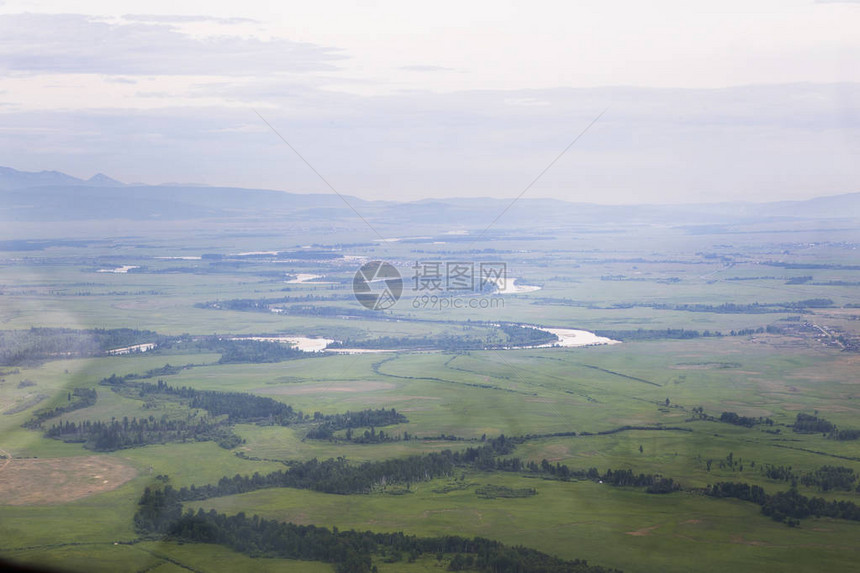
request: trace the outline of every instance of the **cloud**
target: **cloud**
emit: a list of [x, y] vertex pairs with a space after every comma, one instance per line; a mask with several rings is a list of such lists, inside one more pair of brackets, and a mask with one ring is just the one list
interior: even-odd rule
[[397, 68], [404, 71], [421, 72], [429, 72], [452, 71], [455, 69], [447, 67], [435, 65], [412, 65], [402, 66]]
[[[257, 98], [260, 113], [340, 192], [370, 199], [410, 199], [449, 196], [513, 197], [604, 108], [610, 108], [600, 121], [531, 188], [527, 196], [616, 203], [786, 199], [856, 191], [860, 173], [856, 160], [860, 142], [860, 84], [757, 86], [715, 90], [678, 90], [618, 88], [465, 92], [441, 94], [411, 92], [382, 97], [365, 97], [322, 91], [290, 92], [290, 85], [273, 80], [263, 91], [254, 84], [226, 82], [218, 87], [240, 101]], [[10, 113], [0, 111], [0, 154], [11, 167], [52, 169], [81, 174], [103, 171], [120, 180], [154, 183], [175, 180], [309, 192], [328, 192], [316, 177], [247, 106], [228, 107], [201, 105], [142, 110], [57, 110]], [[511, 101], [547, 102], [551, 105], [511, 105]]]
[[215, 37], [196, 38], [182, 32], [166, 22], [109, 22], [80, 15], [0, 14], [0, 70], [21, 74], [70, 73], [89, 73], [130, 76], [141, 75], [216, 75], [239, 76], [332, 70], [336, 69], [335, 63], [346, 57], [336, 49], [281, 39], [264, 40], [246, 37], [224, 35]]
[[212, 22], [229, 25], [232, 24], [257, 23], [255, 19], [234, 17], [230, 18], [220, 18], [202, 15], [175, 15], [153, 14], [128, 14], [123, 16], [123, 20], [130, 21], [166, 23]]

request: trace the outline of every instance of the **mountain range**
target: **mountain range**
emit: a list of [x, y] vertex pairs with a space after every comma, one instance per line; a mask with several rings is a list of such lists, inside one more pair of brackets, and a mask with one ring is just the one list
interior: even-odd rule
[[402, 203], [389, 201], [369, 201], [356, 197], [331, 194], [298, 194], [274, 190], [175, 184], [157, 185], [125, 184], [100, 173], [86, 180], [55, 171], [27, 172], [0, 166], [0, 220], [37, 222], [124, 219], [139, 221], [152, 220], [225, 219], [249, 216], [293, 220], [338, 219], [356, 217], [356, 212], [368, 220], [401, 224], [439, 222], [473, 228], [485, 227], [503, 210], [505, 226], [587, 225], [614, 224], [667, 224], [675, 226], [742, 223], [755, 220], [860, 219], [860, 193], [816, 197], [808, 200], [759, 203], [719, 202], [702, 204], [662, 205], [604, 205], [525, 197], [518, 200], [515, 207], [508, 210], [513, 198], [439, 198]]

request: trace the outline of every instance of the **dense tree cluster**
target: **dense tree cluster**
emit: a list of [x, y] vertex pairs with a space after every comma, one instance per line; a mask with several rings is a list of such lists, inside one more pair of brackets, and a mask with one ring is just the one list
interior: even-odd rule
[[797, 520], [809, 517], [824, 517], [860, 521], [860, 506], [848, 501], [827, 501], [819, 497], [808, 497], [801, 494], [793, 487], [786, 492], [778, 492], [772, 495], [767, 494], [761, 487], [744, 483], [722, 482], [713, 485], [706, 489], [707, 494], [716, 497], [730, 497], [752, 502], [761, 506], [762, 513], [777, 521], [786, 523], [791, 526], [797, 526]]
[[262, 475], [258, 473], [248, 476], [236, 475], [231, 478], [225, 476], [216, 484], [180, 488], [178, 495], [179, 501], [198, 500], [244, 493], [272, 487], [285, 487], [311, 490], [342, 495], [367, 493], [396, 484], [405, 484], [408, 488], [411, 483], [442, 477], [450, 477], [457, 467], [466, 467], [486, 471], [526, 472], [564, 480], [574, 478], [605, 482], [616, 486], [645, 487], [649, 493], [668, 493], [679, 490], [680, 486], [671, 479], [655, 475], [635, 474], [630, 470], [609, 470], [602, 476], [595, 467], [588, 470], [572, 470], [567, 466], [558, 463], [554, 465], [545, 460], [538, 464], [532, 461], [525, 463], [517, 457], [502, 458], [512, 452], [518, 440], [507, 438], [503, 435], [486, 441], [482, 446], [467, 448], [461, 452], [444, 451], [398, 459], [350, 464], [343, 457], [321, 461], [314, 459], [304, 462], [292, 462], [289, 469]]
[[159, 443], [195, 441], [215, 441], [224, 448], [231, 448], [241, 444], [241, 438], [235, 435], [225, 423], [214, 421], [204, 418], [193, 418], [173, 420], [150, 418], [125, 418], [121, 421], [115, 420], [109, 422], [85, 420], [79, 423], [68, 421], [53, 425], [46, 431], [46, 436], [68, 442], [84, 443], [84, 447], [97, 451], [108, 451]]
[[774, 424], [773, 419], [761, 417], [756, 418], [738, 415], [736, 412], [723, 412], [719, 419], [720, 422], [747, 427], [750, 428], [758, 424], [770, 426]]
[[347, 440], [355, 444], [375, 444], [396, 441], [403, 439], [402, 435], [387, 433], [382, 430], [376, 431], [375, 427], [371, 427], [370, 430], [366, 430], [362, 433], [358, 434], [354, 434], [351, 429], [347, 430], [346, 437]]
[[499, 327], [507, 337], [506, 346], [532, 346], [555, 343], [559, 338], [555, 335], [545, 330], [517, 325], [507, 324], [503, 324]]
[[709, 331], [702, 332], [695, 330], [666, 328], [668, 329], [640, 329], [633, 330], [595, 330], [596, 335], [626, 342], [663, 339], [691, 339], [706, 336], [719, 336], [719, 333], [712, 333]]
[[602, 435], [609, 435], [626, 431], [673, 431], [690, 432], [694, 431], [690, 428], [667, 426], [632, 426], [627, 425], [607, 430], [605, 430], [593, 433], [584, 431], [580, 433], [581, 436]]
[[829, 433], [836, 429], [835, 425], [828, 421], [815, 415], [811, 415], [803, 413], [798, 413], [795, 422], [793, 426], [793, 430], [798, 433]]
[[200, 486], [183, 487], [179, 492], [180, 500], [201, 500], [214, 497], [244, 493], [266, 488], [285, 487], [310, 490], [342, 495], [368, 493], [385, 485], [398, 483], [407, 484], [450, 475], [454, 471], [456, 455], [447, 450], [442, 452], [404, 458], [350, 465], [344, 457], [322, 461], [315, 459], [304, 462], [294, 462], [288, 470], [281, 470], [263, 475], [256, 473], [250, 476], [236, 475], [232, 478], [224, 477], [217, 483]]
[[159, 351], [178, 349], [184, 352], [216, 352], [221, 354], [220, 363], [267, 363], [316, 356], [289, 345], [277, 342], [229, 338], [221, 336], [166, 336], [150, 331], [125, 328], [119, 329], [93, 329], [79, 330], [64, 328], [32, 328], [28, 330], [0, 331], [0, 366], [34, 365], [52, 359], [98, 356], [116, 349], [151, 343], [158, 346]]
[[[714, 331], [706, 330], [702, 331], [686, 329], [640, 329], [633, 330], [595, 330], [597, 335], [627, 342], [636, 341], [664, 339], [690, 339], [702, 337], [720, 337], [725, 335], [720, 331]], [[783, 331], [778, 326], [769, 325], [765, 327], [732, 330], [727, 334], [731, 336], [745, 336], [764, 333], [777, 334]], [[778, 312], [784, 312], [784, 310], [779, 310]]]
[[[834, 490], [851, 491], [855, 489], [855, 485], [858, 478], [851, 467], [824, 465], [813, 471], [801, 475], [792, 471], [792, 467], [766, 465], [763, 469], [764, 476], [777, 481], [791, 482], [793, 488], [799, 483], [807, 487], [813, 487], [823, 492]], [[860, 486], [855, 490], [860, 494]]]
[[[46, 432], [46, 436], [71, 442], [83, 442], [87, 448], [99, 451], [108, 451], [159, 443], [191, 441], [216, 441], [220, 446], [230, 449], [242, 443], [241, 438], [232, 432], [231, 425], [238, 423], [285, 425], [308, 422], [308, 416], [277, 400], [248, 393], [223, 392], [171, 386], [160, 380], [155, 383], [134, 381], [143, 376], [131, 374], [123, 377], [112, 375], [100, 382], [116, 391], [126, 393], [131, 397], [147, 400], [159, 397], [178, 400], [186, 404], [189, 408], [206, 410], [208, 416], [199, 417], [195, 411], [189, 411], [185, 419], [150, 418], [113, 420], [109, 423], [100, 421], [67, 422], [54, 425]], [[337, 429], [408, 422], [406, 417], [391, 408], [330, 415], [315, 414], [314, 419], [319, 425], [310, 431], [311, 437], [331, 437], [331, 432]], [[80, 389], [81, 401], [59, 408], [33, 419], [28, 427], [40, 427], [42, 422], [62, 413], [95, 403], [96, 390]], [[368, 440], [387, 441], [388, 435], [374, 430], [369, 435]], [[172, 372], [177, 368], [168, 366], [151, 372]]]
[[68, 394], [68, 404], [48, 410], [44, 410], [36, 413], [34, 417], [23, 425], [23, 427], [33, 429], [41, 427], [42, 423], [48, 420], [69, 412], [95, 405], [97, 398], [97, 391], [94, 389], [82, 388], [77, 388]]
[[454, 351], [479, 350], [487, 347], [487, 341], [483, 338], [478, 337], [447, 335], [428, 336], [421, 337], [399, 337], [385, 336], [371, 339], [359, 340], [353, 340], [347, 339], [341, 342], [331, 343], [327, 348], [338, 349], [350, 348], [373, 349], [398, 349], [421, 350], [437, 350]]
[[342, 295], [334, 295], [323, 297], [311, 295], [301, 297], [285, 296], [286, 297], [255, 299], [237, 299], [212, 301], [203, 303], [197, 303], [195, 307], [216, 310], [226, 310], [252, 312], [277, 312], [283, 314], [306, 316], [349, 316], [362, 317], [370, 319], [380, 319], [378, 311], [337, 306], [324, 306], [309, 304], [310, 301], [335, 301], [350, 298]]
[[767, 496], [764, 489], [762, 487], [745, 483], [735, 482], [719, 482], [705, 489], [707, 494], [714, 497], [729, 498], [734, 498], [755, 503], [762, 505], [766, 502]]
[[521, 573], [525, 572], [560, 573], [609, 573], [607, 569], [578, 560], [567, 561], [524, 547], [510, 547], [488, 539], [451, 536], [423, 538], [398, 533], [381, 533], [331, 530], [311, 525], [305, 526], [246, 516], [243, 512], [230, 517], [213, 511], [183, 512], [179, 493], [168, 484], [161, 488], [147, 488], [141, 498], [134, 520], [137, 531], [144, 534], [160, 534], [182, 541], [219, 544], [249, 555], [319, 561], [334, 563], [336, 573], [369, 573], [373, 572], [372, 557], [386, 555], [391, 562], [406, 556], [412, 562], [422, 555], [454, 555], [452, 570], [461, 570], [468, 561], [470, 569], [490, 573]]
[[694, 312], [706, 312], [722, 314], [747, 314], [789, 312], [802, 312], [806, 309], [813, 308], [825, 308], [833, 306], [833, 300], [825, 298], [815, 298], [796, 301], [773, 303], [760, 303], [756, 302], [749, 304], [723, 303], [718, 305], [700, 304], [673, 304], [657, 303], [646, 306], [662, 310], [676, 310]]
[[[649, 493], [667, 493], [681, 489], [673, 480], [654, 475], [634, 474], [630, 469], [608, 470], [601, 475], [596, 468], [572, 471], [568, 466], [543, 460], [539, 463], [508, 456], [523, 439], [502, 436], [481, 441], [481, 446], [467, 448], [461, 452], [446, 451], [405, 458], [351, 465], [343, 458], [291, 463], [288, 469], [261, 475], [224, 477], [215, 484], [175, 488], [168, 486], [146, 489], [135, 518], [135, 527], [142, 533], [158, 533], [182, 540], [223, 544], [249, 554], [320, 560], [335, 563], [337, 571], [372, 571], [372, 554], [394, 562], [407, 553], [413, 560], [423, 553], [454, 555], [448, 570], [470, 569], [489, 572], [562, 571], [602, 571], [583, 562], [564, 562], [524, 548], [506, 548], [492, 541], [492, 556], [480, 548], [486, 540], [464, 540], [457, 538], [425, 540], [404, 537], [400, 534], [365, 534], [330, 532], [319, 528], [294, 526], [239, 515], [230, 517], [212, 511], [182, 514], [181, 503], [275, 487], [290, 487], [339, 494], [367, 493], [394, 484], [405, 484], [407, 489], [414, 482], [453, 475], [457, 467], [467, 467], [489, 471], [527, 472], [558, 479], [589, 479], [623, 487], [645, 487]], [[475, 492], [482, 497], [519, 497], [536, 495], [535, 488], [510, 488], [492, 485]], [[361, 545], [351, 545], [344, 537], [351, 539], [361, 538]]]
[[218, 339], [210, 344], [210, 350], [221, 353], [220, 364], [243, 363], [270, 363], [315, 356], [315, 353], [308, 353], [289, 345], [278, 342], [251, 340], [240, 340]]
[[122, 386], [128, 382], [140, 379], [146, 379], [161, 376], [166, 376], [178, 374], [185, 369], [192, 368], [192, 365], [180, 366], [173, 366], [168, 363], [162, 367], [149, 370], [142, 374], [131, 373], [123, 376], [119, 376], [112, 374], [108, 377], [102, 379], [99, 384], [104, 386], [115, 387]]
[[468, 466], [489, 470], [500, 469], [512, 471], [521, 471], [523, 467], [522, 461], [496, 460], [496, 456], [513, 452], [514, 442], [501, 435], [478, 448], [468, 448], [462, 452], [445, 451], [388, 460], [350, 464], [343, 457], [321, 461], [314, 459], [304, 462], [293, 462], [288, 470], [281, 470], [263, 475], [256, 473], [250, 476], [223, 477], [218, 483], [199, 486], [183, 487], [179, 492], [180, 500], [200, 500], [221, 496], [248, 492], [271, 487], [286, 487], [311, 490], [337, 494], [353, 494], [366, 493], [393, 484], [408, 484], [445, 476], [451, 476], [456, 466]]
[[790, 481], [796, 481], [796, 475], [792, 470], [792, 466], [775, 466], [767, 463], [762, 469], [765, 476], [772, 480], [789, 482]]
[[195, 303], [194, 307], [218, 310], [242, 311], [246, 312], [271, 312], [272, 305], [281, 305], [293, 303], [307, 303], [313, 301], [323, 301], [347, 298], [342, 295], [336, 297], [307, 294], [302, 296], [288, 296], [271, 298], [255, 299], [233, 299], [213, 301], [201, 303]]
[[840, 441], [847, 441], [860, 439], [860, 429], [834, 429], [828, 436], [828, 438]]
[[156, 383], [139, 383], [134, 386], [139, 389], [140, 397], [160, 394], [174, 396], [187, 400], [189, 407], [203, 409], [213, 416], [226, 415], [230, 423], [247, 423], [264, 422], [277, 425], [288, 425], [304, 419], [303, 413], [294, 411], [291, 406], [270, 398], [247, 393], [227, 392], [200, 390], [187, 387], [173, 387], [160, 380]]
[[[211, 416], [227, 415], [227, 423], [252, 423], [285, 426], [309, 421], [310, 417], [286, 404], [270, 398], [248, 393], [226, 392], [171, 386], [159, 379], [156, 383], [144, 382], [133, 382], [137, 375], [130, 375], [123, 377], [112, 376], [100, 382], [118, 391], [133, 391], [132, 396], [144, 399], [155, 397], [173, 397], [185, 402], [191, 408], [205, 409]], [[317, 426], [309, 431], [307, 437], [319, 439], [331, 438], [333, 432], [341, 429], [371, 426], [382, 426], [408, 422], [407, 418], [395, 410], [382, 408], [357, 411], [349, 411], [344, 414], [324, 415], [318, 412], [314, 412], [313, 421]], [[171, 368], [168, 364], [165, 369]]]
[[387, 336], [364, 340], [346, 340], [330, 344], [329, 348], [337, 349], [350, 348], [375, 349], [399, 349], [460, 351], [510, 347], [533, 346], [558, 342], [558, 336], [544, 330], [525, 326], [510, 324], [503, 324], [499, 326], [493, 325], [486, 326], [496, 331], [495, 335], [491, 334], [486, 337], [448, 335], [425, 336], [420, 338], [412, 337], [397, 337]]
[[33, 365], [44, 361], [62, 358], [85, 357], [101, 355], [111, 349], [132, 346], [145, 343], [158, 343], [165, 338], [152, 331], [123, 328], [119, 329], [92, 329], [80, 330], [65, 328], [34, 328], [27, 330], [16, 330], [0, 331], [0, 365], [7, 366]]
[[523, 498], [537, 495], [537, 490], [534, 488], [512, 488], [505, 486], [489, 484], [479, 487], [475, 491], [477, 496], [484, 499], [509, 498]]
[[355, 412], [348, 411], [343, 414], [324, 416], [317, 411], [314, 415], [314, 420], [321, 422], [317, 427], [307, 433], [306, 437], [312, 439], [331, 439], [337, 430], [366, 427], [370, 427], [371, 431], [366, 431], [364, 436], [355, 437], [350, 431], [345, 438], [349, 441], [361, 442], [362, 437], [366, 443], [375, 443], [388, 441], [394, 437], [381, 431], [377, 433], [374, 427], [391, 425], [409, 422], [407, 418], [393, 408], [389, 410], [383, 409], [371, 409]]
[[852, 468], [840, 466], [835, 466], [825, 465], [810, 473], [803, 475], [800, 480], [803, 485], [809, 487], [817, 487], [820, 491], [825, 492], [833, 490], [852, 491], [857, 481], [857, 477]]
[[826, 434], [827, 438], [839, 441], [848, 441], [860, 439], [860, 429], [839, 429], [836, 425], [829, 421], [818, 416], [816, 411], [816, 415], [798, 413], [795, 422], [792, 426], [793, 430], [798, 433], [819, 433]]
[[632, 470], [627, 469], [613, 470], [609, 469], [600, 479], [605, 483], [616, 486], [633, 487], [646, 487], [647, 493], [669, 493], [680, 490], [680, 485], [674, 482], [673, 478], [662, 478], [661, 476], [648, 474], [634, 474]]

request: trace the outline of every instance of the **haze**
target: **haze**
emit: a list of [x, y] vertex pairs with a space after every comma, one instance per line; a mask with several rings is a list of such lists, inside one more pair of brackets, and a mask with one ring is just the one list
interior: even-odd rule
[[577, 2], [575, 6], [555, 2], [406, 5], [394, 2], [291, 4], [207, 2], [76, 2], [73, 14], [66, 3], [0, 2], [0, 150], [5, 164], [24, 171], [59, 170], [86, 179], [98, 171], [130, 183], [194, 182], [315, 193], [330, 191], [255, 114], [256, 109], [342, 193], [373, 199], [406, 200], [470, 196], [515, 197], [601, 110], [607, 113], [530, 191], [529, 196], [606, 203], [671, 203], [797, 199], [856, 192], [860, 92], [855, 71], [860, 68], [860, 5], [856, 2], [769, 1], [702, 3]]

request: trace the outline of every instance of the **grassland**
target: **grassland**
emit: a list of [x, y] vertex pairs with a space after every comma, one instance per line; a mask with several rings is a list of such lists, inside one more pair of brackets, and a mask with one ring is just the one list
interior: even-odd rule
[[822, 562], [837, 569], [850, 569], [859, 555], [855, 540], [860, 530], [860, 524], [820, 520], [798, 531], [761, 518], [755, 505], [738, 502], [726, 502], [689, 494], [662, 496], [587, 482], [558, 482], [489, 474], [467, 475], [467, 481], [519, 488], [537, 488], [537, 496], [520, 499], [479, 499], [473, 488], [444, 494], [433, 493], [444, 481], [422, 483], [413, 494], [393, 496], [382, 494], [348, 497], [292, 490], [267, 490], [203, 502], [198, 506], [233, 513], [255, 506], [264, 517], [303, 523], [381, 531], [401, 530], [417, 535], [439, 535], [453, 530], [462, 534], [490, 537], [512, 544], [522, 544], [569, 558], [581, 558], [630, 571], [688, 571], [692, 569], [756, 571], [789, 555], [795, 560], [791, 567], [820, 567]]
[[[140, 540], [131, 520], [143, 490], [167, 474], [175, 487], [215, 483], [222, 477], [284, 470], [284, 462], [343, 457], [355, 462], [385, 460], [477, 445], [483, 436], [527, 436], [508, 457], [565, 464], [574, 469], [624, 469], [674, 478], [685, 489], [665, 496], [588, 481], [556, 481], [512, 473], [467, 471], [467, 475], [411, 484], [411, 493], [336, 495], [282, 487], [194, 502], [185, 506], [319, 525], [426, 535], [478, 535], [629, 571], [851, 570], [857, 566], [859, 523], [827, 519], [807, 519], [796, 529], [768, 519], [751, 503], [706, 497], [698, 490], [718, 481], [744, 481], [774, 491], [789, 489], [761, 472], [766, 463], [808, 473], [823, 465], [847, 466], [860, 475], [860, 443], [791, 432], [797, 413], [816, 413], [843, 428], [860, 428], [859, 354], [843, 351], [834, 337], [791, 328], [780, 333], [727, 336], [733, 330], [813, 324], [850, 336], [858, 336], [857, 288], [843, 285], [858, 280], [856, 251], [835, 242], [812, 247], [808, 231], [738, 234], [728, 246], [723, 235], [685, 235], [681, 230], [613, 230], [596, 243], [589, 234], [563, 230], [536, 242], [493, 238], [494, 254], [472, 253], [474, 245], [396, 244], [337, 247], [342, 254], [399, 261], [408, 287], [399, 306], [376, 317], [224, 311], [194, 305], [215, 300], [306, 297], [308, 305], [356, 310], [348, 288], [357, 264], [353, 261], [238, 261], [231, 267], [153, 257], [293, 249], [295, 245], [351, 243], [349, 232], [322, 233], [310, 239], [284, 227], [283, 234], [187, 237], [180, 249], [171, 235], [136, 239], [134, 246], [65, 247], [38, 253], [1, 253], [0, 322], [5, 330], [36, 327], [151, 329], [165, 335], [258, 334], [316, 335], [340, 339], [473, 334], [498, 321], [598, 330], [685, 329], [725, 334], [686, 340], [655, 339], [602, 347], [327, 355], [263, 364], [218, 364], [219, 354], [176, 351], [57, 360], [0, 369], [0, 453], [31, 472], [11, 472], [0, 459], [0, 484], [14, 482], [14, 500], [0, 494], [0, 557], [92, 571], [261, 570], [333, 571], [329, 564], [248, 557], [219, 546]], [[280, 400], [310, 415], [394, 407], [410, 420], [384, 431], [415, 438], [368, 445], [306, 438], [307, 426], [237, 424], [233, 429], [245, 442], [230, 451], [211, 442], [169, 443], [96, 454], [80, 445], [45, 438], [40, 431], [20, 427], [38, 411], [67, 404], [74, 388], [96, 388], [97, 404], [63, 414], [51, 423], [178, 415], [177, 403], [149, 404], [98, 384], [107, 375], [140, 374], [167, 364], [196, 366], [162, 378], [171, 385], [226, 392], [248, 392]], [[509, 276], [543, 288], [530, 294], [506, 295], [501, 308], [428, 310], [411, 307], [408, 260], [469, 258], [506, 259]], [[659, 305], [775, 304], [815, 298], [831, 298], [832, 306], [793, 312], [727, 312], [668, 309]], [[92, 457], [125, 472], [124, 481], [87, 491]], [[775, 426], [741, 427], [695, 416], [694, 407], [717, 419], [723, 411], [771, 419]], [[534, 497], [483, 499], [474, 494], [477, 485], [537, 489]], [[380, 571], [440, 571], [446, 564], [426, 556], [412, 564], [375, 562]], [[288, 273], [324, 274], [330, 285], [286, 284]], [[843, 265], [814, 271], [766, 265], [778, 256], [790, 262]], [[800, 484], [802, 494], [859, 502], [857, 492], [821, 492]], [[98, 267], [140, 264], [144, 271], [124, 274], [96, 273]], [[32, 479], [41, 464], [58, 472], [55, 479]], [[811, 274], [813, 280], [789, 285], [790, 278]]]

